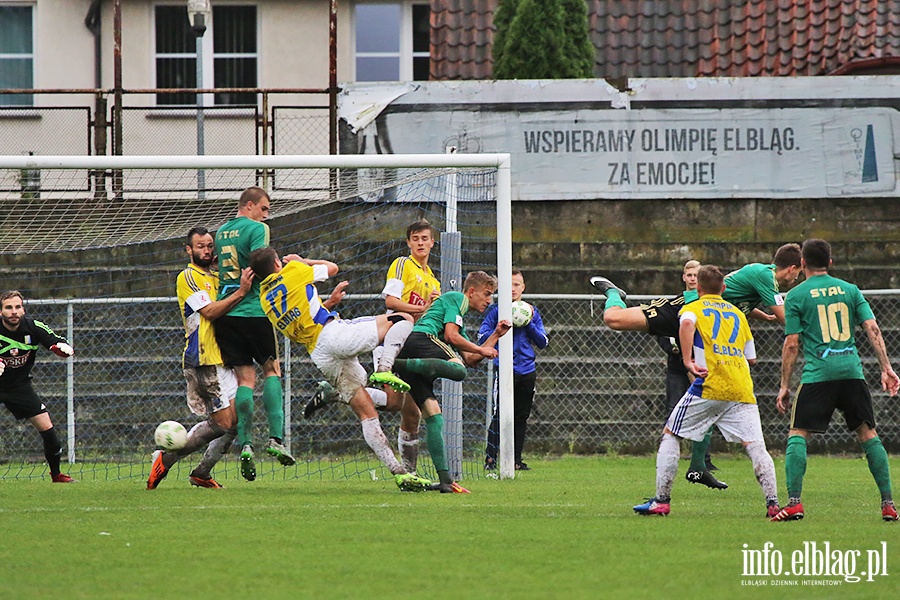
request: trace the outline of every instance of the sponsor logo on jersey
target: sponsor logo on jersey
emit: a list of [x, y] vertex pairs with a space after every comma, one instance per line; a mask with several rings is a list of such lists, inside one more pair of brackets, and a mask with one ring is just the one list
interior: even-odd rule
[[[15, 368], [19, 368], [25, 365], [28, 361], [29, 355], [30, 357], [30, 352], [27, 352], [19, 356], [13, 356], [9, 358], [3, 359], [7, 367]], [[15, 348], [12, 352], [17, 352]]]

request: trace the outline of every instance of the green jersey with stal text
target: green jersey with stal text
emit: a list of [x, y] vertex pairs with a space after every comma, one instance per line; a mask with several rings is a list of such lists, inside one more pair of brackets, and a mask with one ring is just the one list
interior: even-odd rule
[[722, 295], [723, 299], [734, 305], [745, 314], [749, 313], [760, 304], [765, 307], [783, 305], [783, 300], [779, 293], [779, 288], [775, 273], [775, 264], [769, 264], [751, 263], [734, 272], [728, 274], [725, 278], [725, 289]]
[[[242, 269], [249, 267], [249, 256], [252, 251], [269, 245], [269, 228], [265, 223], [256, 221], [244, 216], [239, 216], [223, 225], [217, 232], [215, 239], [216, 253], [218, 257], [219, 289], [218, 299], [227, 298], [239, 288]], [[226, 314], [230, 316], [251, 317], [266, 317], [259, 300], [260, 282], [254, 279], [250, 292], [233, 308]]]
[[805, 360], [801, 381], [802, 384], [847, 379], [865, 379], [855, 342], [854, 331], [862, 322], [875, 318], [873, 312], [857, 286], [829, 275], [824, 274], [810, 277], [789, 292], [785, 300], [785, 335], [799, 334]]

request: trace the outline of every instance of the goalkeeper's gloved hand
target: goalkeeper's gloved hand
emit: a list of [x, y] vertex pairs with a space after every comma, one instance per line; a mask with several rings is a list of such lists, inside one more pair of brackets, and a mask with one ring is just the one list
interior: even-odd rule
[[0, 360], [0, 375], [2, 375], [5, 369], [5, 363], [1, 358]]
[[60, 342], [51, 346], [49, 349], [57, 355], [64, 358], [68, 357], [73, 355], [74, 351], [72, 347], [68, 344], [64, 342]]

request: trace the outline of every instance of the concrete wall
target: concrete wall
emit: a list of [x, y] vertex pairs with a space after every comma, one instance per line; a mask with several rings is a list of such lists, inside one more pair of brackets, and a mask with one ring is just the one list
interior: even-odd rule
[[588, 293], [588, 277], [600, 273], [608, 276], [634, 294], [672, 293], [681, 287], [680, 266], [691, 258], [735, 269], [749, 262], [768, 262], [779, 245], [818, 236], [832, 242], [835, 275], [850, 279], [864, 289], [900, 288], [900, 207], [895, 198], [780, 200], [665, 200], [517, 202], [513, 208], [514, 263], [528, 275], [530, 293]]

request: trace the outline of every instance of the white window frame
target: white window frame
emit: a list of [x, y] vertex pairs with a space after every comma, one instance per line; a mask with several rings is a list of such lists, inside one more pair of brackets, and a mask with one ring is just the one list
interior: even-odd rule
[[[0, 59], [24, 60], [31, 59], [32, 88], [36, 88], [37, 76], [37, 65], [36, 48], [38, 44], [37, 35], [36, 3], [32, 2], [0, 2], [3, 7], [23, 7], [30, 8], [32, 37], [32, 45], [30, 53], [0, 54]], [[36, 95], [32, 94], [30, 103], [26, 104], [0, 105], [0, 108], [8, 108], [16, 106], [35, 106]], [[12, 96], [16, 98], [22, 98], [22, 96]]]
[[[420, 57], [430, 57], [430, 51], [422, 52], [413, 52], [413, 5], [431, 6], [428, 1], [418, 0], [358, 0], [353, 4], [352, 19], [352, 47], [353, 51], [352, 72], [352, 80], [357, 81], [357, 57], [396, 57], [399, 61], [399, 73], [401, 82], [408, 82], [413, 81], [413, 58]], [[400, 36], [399, 53], [389, 52], [357, 52], [356, 48], [357, 44], [356, 36], [357, 26], [357, 20], [356, 7], [365, 4], [399, 4], [401, 9]]]
[[[256, 53], [242, 53], [214, 54], [213, 36], [214, 18], [210, 18], [206, 31], [201, 39], [203, 70], [203, 81], [199, 87], [203, 89], [214, 89], [214, 66], [216, 57], [241, 58], [255, 58], [257, 67], [257, 82], [255, 87], [260, 87], [259, 78], [261, 72], [260, 57], [261, 27], [260, 8], [258, 2], [240, 0], [233, 2], [216, 2], [216, 7], [231, 5], [238, 6], [253, 6], [256, 11]], [[157, 75], [156, 65], [158, 57], [172, 58], [196, 58], [196, 52], [184, 53], [162, 54], [158, 53], [155, 46], [156, 34], [156, 6], [186, 6], [186, 2], [165, 1], [153, 3], [150, 19], [151, 30], [150, 37], [154, 44], [151, 60], [151, 67], [152, 87], [156, 87]], [[223, 106], [230, 105], [215, 104], [215, 93], [204, 93], [203, 98], [204, 107]]]

